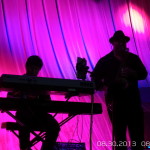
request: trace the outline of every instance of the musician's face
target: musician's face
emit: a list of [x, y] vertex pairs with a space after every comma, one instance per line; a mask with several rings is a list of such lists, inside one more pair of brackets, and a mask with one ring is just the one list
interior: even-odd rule
[[125, 41], [121, 40], [117, 40], [112, 43], [112, 44], [114, 48], [114, 50], [119, 51], [126, 51], [127, 48], [126, 43]]
[[27, 74], [33, 76], [37, 76], [41, 68], [38, 66], [31, 65], [31, 67], [30, 65], [27, 69], [26, 67], [27, 71]]

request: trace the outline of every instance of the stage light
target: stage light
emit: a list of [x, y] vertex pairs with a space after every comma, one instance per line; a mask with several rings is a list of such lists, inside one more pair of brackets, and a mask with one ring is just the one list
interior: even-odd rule
[[126, 26], [131, 26], [131, 22], [132, 24], [132, 28], [133, 26], [134, 31], [136, 31], [140, 33], [144, 33], [144, 21], [142, 15], [139, 13], [141, 12], [131, 7], [129, 11], [128, 9], [123, 15], [123, 20]]

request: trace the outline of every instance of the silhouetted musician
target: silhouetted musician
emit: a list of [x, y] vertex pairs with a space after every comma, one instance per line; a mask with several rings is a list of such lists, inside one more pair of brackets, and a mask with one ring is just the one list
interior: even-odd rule
[[[34, 129], [35, 127], [43, 129], [47, 132], [46, 133], [45, 139], [42, 146], [42, 150], [52, 150], [52, 148], [54, 145], [57, 139], [60, 129], [58, 122], [49, 114], [48, 115], [47, 111], [42, 110], [38, 107], [32, 107], [28, 105], [25, 105], [24, 107], [16, 112], [16, 118], [24, 124], [25, 126], [20, 129], [19, 128], [19, 133], [20, 149], [22, 150], [26, 150], [30, 147], [29, 142], [30, 144], [30, 131], [27, 129]], [[44, 92], [39, 94], [35, 93], [29, 93], [25, 91], [24, 92], [20, 91], [14, 91], [8, 93], [8, 97], [26, 99], [35, 100], [40, 102], [49, 101], [50, 99], [50, 97], [48, 93]], [[28, 57], [26, 64], [26, 74], [23, 76], [37, 76], [43, 65], [41, 58], [35, 55]]]

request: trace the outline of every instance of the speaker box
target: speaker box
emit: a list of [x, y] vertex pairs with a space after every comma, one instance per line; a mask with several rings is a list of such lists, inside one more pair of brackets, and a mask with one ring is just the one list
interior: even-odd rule
[[85, 143], [69, 143], [61, 142], [57, 142], [53, 149], [54, 150], [86, 150], [85, 147]]

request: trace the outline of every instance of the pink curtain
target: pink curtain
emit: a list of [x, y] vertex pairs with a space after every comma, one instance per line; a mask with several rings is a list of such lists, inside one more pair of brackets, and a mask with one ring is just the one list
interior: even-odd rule
[[[40, 74], [40, 76], [53, 78], [76, 79], [75, 68], [77, 57], [85, 57], [91, 72], [92, 71], [97, 61], [103, 56], [110, 52], [112, 48], [109, 42], [109, 38], [113, 35], [114, 31], [119, 30], [123, 30], [131, 39], [128, 45], [130, 51], [138, 55], [139, 56], [149, 72], [150, 72], [150, 27], [149, 29], [150, 23], [150, 1], [148, 0], [140, 1], [142, 0], [35, 0], [0, 0], [0, 57], [1, 63], [0, 70], [0, 74], [23, 74], [25, 71], [24, 65], [27, 58], [32, 55], [39, 55], [43, 60], [44, 66]], [[77, 116], [62, 127], [58, 140], [64, 142], [86, 142], [86, 149], [89, 150], [89, 134], [90, 116]], [[104, 141], [109, 142], [111, 139], [111, 126], [106, 109], [104, 99], [103, 93], [96, 92], [95, 97], [95, 102], [102, 103], [103, 109], [103, 113], [99, 115], [94, 115], [93, 136], [93, 150], [101, 149], [102, 150], [109, 150], [112, 148], [98, 145], [98, 141]], [[19, 150], [18, 140], [12, 133], [0, 128], [0, 149], [5, 150]], [[4, 113], [0, 113], [0, 123], [7, 121], [14, 121]], [[148, 87], [150, 84], [150, 75], [148, 75], [147, 80], [139, 82], [139, 87]], [[88, 96], [84, 97], [75, 97], [70, 100], [74, 101], [78, 101], [91, 102]], [[56, 117], [59, 122], [67, 115], [61, 114]], [[59, 99], [61, 100], [65, 100], [63, 96], [54, 96], [51, 97], [55, 100]], [[34, 146], [33, 150], [40, 147], [40, 144]], [[5, 97], [6, 93], [1, 92], [0, 95]], [[90, 80], [89, 75], [86, 79]]]

